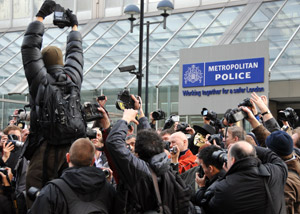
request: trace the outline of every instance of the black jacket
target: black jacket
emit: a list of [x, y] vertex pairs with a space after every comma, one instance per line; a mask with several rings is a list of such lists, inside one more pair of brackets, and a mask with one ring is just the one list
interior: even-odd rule
[[51, 68], [46, 69], [42, 56], [41, 49], [44, 31], [44, 25], [39, 21], [33, 21], [28, 27], [25, 33], [23, 42], [21, 47], [22, 57], [26, 77], [29, 85], [30, 100], [30, 109], [31, 107], [30, 116], [30, 139], [33, 135], [37, 138], [29, 140], [30, 142], [35, 141], [41, 142], [41, 136], [37, 137], [39, 131], [37, 120], [37, 112], [42, 106], [41, 102], [43, 99], [45, 87], [49, 82], [49, 75], [60, 75], [56, 78], [70, 78], [80, 89], [83, 79], [83, 54], [81, 34], [77, 31], [72, 31], [68, 34], [65, 58], [65, 65], [63, 66], [56, 65]]
[[[118, 174], [120, 181], [121, 185], [125, 187], [128, 191], [127, 206], [127, 211], [130, 213], [141, 212], [149, 210], [153, 210], [157, 208], [156, 196], [154, 189], [150, 169], [149, 171], [148, 164], [154, 170], [158, 177], [163, 174], [169, 170], [170, 166], [169, 160], [164, 152], [157, 155], [153, 156], [149, 162], [145, 162], [137, 157], [131, 152], [126, 148], [125, 138], [128, 130], [128, 126], [127, 122], [123, 120], [119, 120], [112, 128], [108, 137], [106, 141], [106, 147], [114, 164]], [[146, 118], [142, 118], [139, 120], [140, 124], [145, 122]]]
[[[250, 157], [242, 159], [233, 164], [233, 165], [226, 174], [223, 180], [222, 180], [216, 185], [214, 195], [205, 209], [207, 213], [215, 213], [222, 214], [228, 213], [232, 214], [236, 213], [253, 214], [253, 213], [258, 214], [282, 214], [286, 213], [284, 198], [284, 187], [287, 177], [287, 168], [284, 162], [273, 152], [268, 149], [257, 147], [257, 155], [259, 159]], [[272, 203], [274, 208], [274, 212], [272, 211], [266, 191], [264, 183], [264, 179], [267, 179], [267, 181], [272, 199]]]
[[[113, 187], [107, 182], [104, 174], [102, 170], [98, 168], [94, 167], [81, 167], [79, 168], [73, 167], [65, 170], [61, 177], [71, 188], [81, 200], [86, 201], [90, 201], [95, 200], [97, 196], [105, 205], [108, 212], [106, 213], [113, 213], [113, 203], [115, 199], [115, 191]], [[62, 214], [67, 214], [67, 205], [65, 199], [58, 187], [50, 183], [43, 188], [38, 196], [35, 201], [29, 212], [29, 213]]]

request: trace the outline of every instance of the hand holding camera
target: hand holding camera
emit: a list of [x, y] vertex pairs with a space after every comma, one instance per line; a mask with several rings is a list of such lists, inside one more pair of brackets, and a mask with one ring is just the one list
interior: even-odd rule
[[3, 152], [2, 159], [5, 163], [9, 158], [12, 150], [13, 151], [14, 149], [14, 144], [11, 142], [4, 142], [3, 145]]
[[73, 27], [76, 25], [77, 26], [78, 26], [78, 22], [77, 17], [75, 14], [74, 15], [70, 9], [67, 9], [66, 12], [67, 15], [70, 20], [70, 26]]
[[56, 3], [54, 1], [50, 0], [46, 0], [42, 5], [40, 9], [36, 15], [36, 17], [42, 17], [43, 19], [47, 16], [53, 13], [55, 9]]
[[11, 186], [11, 181], [13, 177], [13, 175], [10, 168], [8, 167], [4, 167], [6, 168], [0, 168], [0, 175], [2, 179], [2, 185], [5, 186]]

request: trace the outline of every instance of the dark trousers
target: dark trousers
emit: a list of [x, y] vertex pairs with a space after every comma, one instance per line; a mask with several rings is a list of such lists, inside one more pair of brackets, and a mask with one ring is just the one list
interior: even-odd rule
[[[44, 142], [40, 147], [36, 149], [31, 159], [26, 176], [26, 193], [31, 186], [35, 187], [42, 190], [43, 185], [46, 185], [43, 181], [43, 164], [45, 153], [47, 146], [47, 142]], [[68, 167], [66, 160], [66, 153], [69, 151], [70, 145], [64, 145], [60, 146], [50, 146], [48, 149], [47, 167], [44, 170], [47, 170], [47, 180], [49, 181], [56, 178], [60, 176], [63, 170]], [[27, 196], [26, 198], [27, 208], [29, 209], [33, 203]], [[55, 152], [57, 149], [57, 160], [55, 160]], [[57, 169], [54, 167], [57, 166]]]

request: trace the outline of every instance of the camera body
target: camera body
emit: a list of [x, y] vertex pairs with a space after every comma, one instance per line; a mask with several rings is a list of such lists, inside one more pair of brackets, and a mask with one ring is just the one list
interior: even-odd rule
[[27, 192], [26, 195], [27, 196], [33, 201], [37, 198], [40, 193], [40, 189], [39, 189], [35, 187], [30, 187]]
[[53, 24], [59, 27], [59, 28], [63, 28], [67, 26], [71, 26], [71, 23], [69, 18], [67, 14], [65, 9], [60, 4], [56, 4], [53, 17]]
[[176, 154], [178, 150], [177, 151], [177, 147], [174, 147], [170, 148], [169, 152], [175, 154]]
[[95, 139], [97, 136], [97, 131], [92, 129], [88, 127], [86, 131], [86, 137], [88, 137], [91, 141], [91, 139]]
[[163, 145], [164, 149], [165, 149], [169, 151], [170, 149], [170, 144], [172, 144], [168, 141], [163, 141]]
[[287, 107], [285, 110], [281, 111], [278, 112], [278, 120], [285, 121], [287, 121], [293, 124], [297, 123], [299, 119], [298, 115], [296, 113], [293, 108]]
[[217, 150], [219, 151], [214, 151], [212, 154], [212, 158], [216, 160], [220, 163], [227, 163], [227, 152], [224, 150]]
[[253, 106], [250, 100], [250, 98], [248, 98], [244, 99], [240, 104], [239, 102], [238, 107], [243, 106], [248, 107], [252, 107]]
[[154, 111], [152, 114], [152, 116], [154, 120], [158, 120], [165, 119], [165, 115], [166, 115], [164, 111], [160, 110], [156, 110], [158, 111]]
[[201, 115], [204, 116], [209, 120], [215, 121], [217, 119], [217, 115], [216, 112], [212, 111], [207, 110], [209, 109], [203, 108], [201, 112]]
[[190, 125], [184, 122], [182, 122], [178, 124], [176, 130], [176, 132], [179, 132], [180, 131], [186, 134], [187, 134], [186, 128], [190, 127], [188, 126]]
[[134, 105], [135, 103], [130, 94], [128, 89], [123, 89], [123, 90], [119, 92], [116, 103], [116, 108], [120, 110], [129, 109], [134, 109], [135, 107]]
[[239, 108], [234, 108], [236, 109], [232, 109], [229, 113], [226, 114], [226, 119], [228, 123], [235, 123], [241, 120], [245, 119], [249, 118], [248, 117], [247, 113], [243, 111], [243, 110]]
[[0, 170], [0, 172], [4, 174], [4, 175], [8, 175], [8, 171], [4, 168], [1, 167]]
[[85, 120], [88, 122], [103, 118], [103, 114], [98, 110], [99, 106], [99, 105], [95, 103], [85, 102], [83, 106], [83, 111], [85, 116]]
[[[24, 142], [19, 141], [17, 136], [15, 135], [8, 135], [8, 139], [7, 140], [6, 145], [11, 142], [14, 147], [23, 147], [24, 143]], [[1, 140], [1, 135], [0, 138]]]
[[214, 139], [217, 145], [221, 145], [222, 141], [222, 137], [221, 134], [214, 134], [212, 135], [211, 135], [208, 137], [208, 141], [212, 144], [213, 144]]

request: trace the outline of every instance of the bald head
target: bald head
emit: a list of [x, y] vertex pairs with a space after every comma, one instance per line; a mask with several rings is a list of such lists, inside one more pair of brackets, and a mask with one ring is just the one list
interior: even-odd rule
[[186, 136], [183, 132], [176, 132], [170, 136], [171, 147], [172, 147], [176, 145], [181, 152], [187, 150], [188, 148], [188, 140]]
[[255, 148], [251, 144], [246, 141], [240, 141], [234, 144], [229, 148], [229, 152], [230, 156], [235, 158], [237, 160], [235, 161], [248, 157], [256, 157], [256, 152]]
[[[69, 163], [70, 161], [73, 166], [80, 166], [78, 167], [85, 166], [89, 166], [93, 164], [93, 162], [95, 151], [95, 146], [91, 143], [89, 139], [85, 138], [80, 138], [73, 143], [67, 155], [67, 160], [69, 159]], [[69, 154], [69, 158], [68, 157]]]

